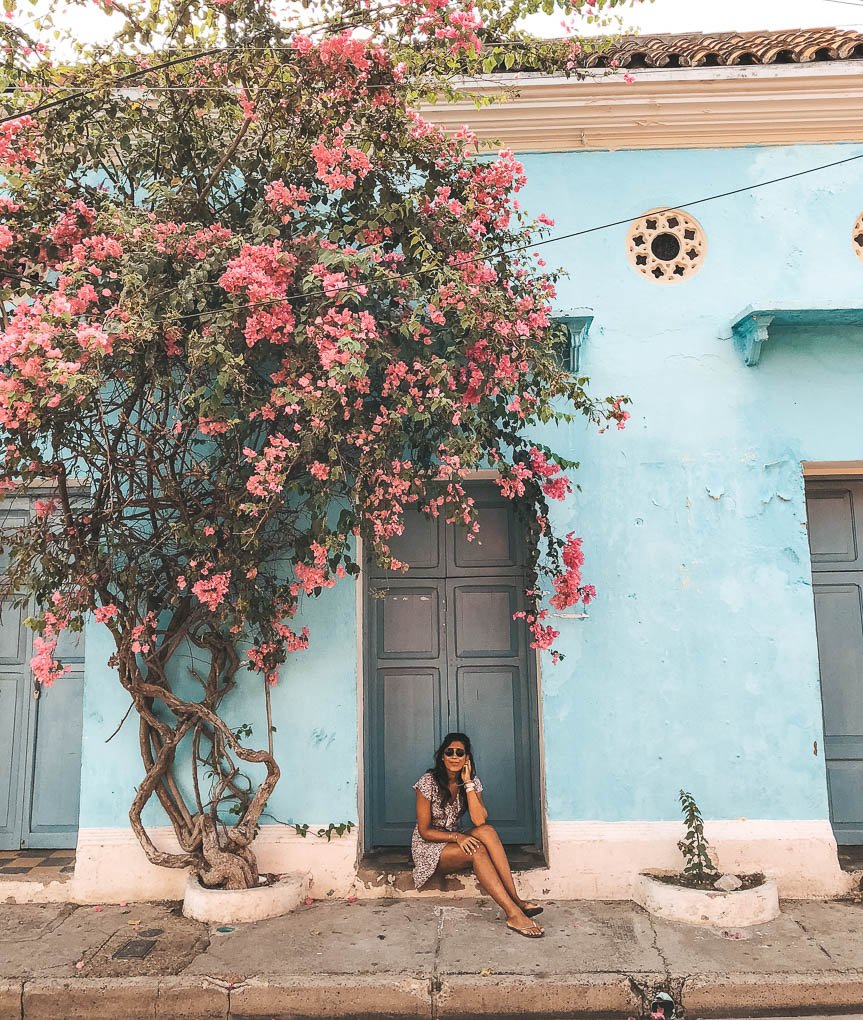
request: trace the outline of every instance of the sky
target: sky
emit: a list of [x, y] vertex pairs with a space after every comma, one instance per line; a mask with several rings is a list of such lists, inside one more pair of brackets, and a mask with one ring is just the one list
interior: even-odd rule
[[[671, 32], [748, 30], [837, 26], [853, 28], [863, 31], [863, 0], [651, 0], [643, 0], [624, 12], [622, 30], [646, 33]], [[104, 37], [105, 28], [113, 22], [95, 11], [70, 6], [70, 22], [73, 17], [75, 28], [87, 42]], [[538, 15], [526, 20], [526, 27], [538, 36], [562, 36], [561, 17]], [[19, 3], [23, 19], [29, 20], [33, 17], [30, 3]], [[575, 31], [591, 32], [582, 27]]]
[[637, 29], [644, 33], [663, 32], [716, 31], [842, 26], [863, 28], [863, 0], [762, 0], [655, 0], [638, 4], [625, 18], [628, 27]]

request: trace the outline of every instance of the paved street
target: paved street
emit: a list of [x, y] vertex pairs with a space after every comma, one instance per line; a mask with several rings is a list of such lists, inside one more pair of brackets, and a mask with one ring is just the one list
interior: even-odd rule
[[[534, 942], [506, 932], [491, 901], [393, 900], [314, 903], [289, 916], [221, 931], [183, 919], [176, 904], [79, 907], [68, 905], [0, 905], [0, 1020], [59, 1018], [204, 1018], [307, 1016], [626, 1016], [640, 1013], [657, 989], [668, 989], [692, 1017], [760, 1016], [764, 1014], [858, 1012], [863, 1001], [863, 906], [851, 902], [786, 902], [778, 920], [752, 929], [711, 930], [659, 922], [628, 902], [548, 902], [543, 918], [547, 938]], [[147, 954], [136, 960], [143, 942]]]

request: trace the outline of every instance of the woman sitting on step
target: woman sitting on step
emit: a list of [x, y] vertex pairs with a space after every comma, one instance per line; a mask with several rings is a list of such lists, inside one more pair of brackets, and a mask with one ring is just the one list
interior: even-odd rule
[[[483, 786], [476, 774], [471, 754], [470, 740], [464, 733], [448, 733], [435, 755], [435, 764], [415, 783], [417, 824], [412, 835], [413, 876], [416, 888], [420, 889], [434, 873], [443, 875], [472, 868], [481, 887], [505, 911], [507, 928], [530, 939], [542, 937], [545, 931], [530, 918], [542, 912], [542, 907], [522, 899], [516, 890], [506, 853], [495, 829], [486, 822], [488, 814], [482, 799]], [[467, 833], [459, 831], [458, 822], [467, 809], [473, 826]]]

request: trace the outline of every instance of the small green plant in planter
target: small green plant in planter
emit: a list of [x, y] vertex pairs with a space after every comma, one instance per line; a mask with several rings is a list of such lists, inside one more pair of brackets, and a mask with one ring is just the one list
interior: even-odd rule
[[[731, 873], [721, 874], [704, 833], [704, 819], [692, 794], [681, 789], [679, 795], [686, 835], [676, 843], [684, 859], [682, 871], [644, 871], [633, 885], [633, 900], [650, 913], [671, 921], [724, 928], [747, 926], [772, 921], [779, 913], [778, 889], [775, 882], [768, 882], [762, 873]], [[650, 1020], [664, 1020], [652, 1005]], [[667, 1010], [663, 1008], [666, 1020], [678, 1020], [676, 1015], [669, 1018]]]
[[683, 873], [692, 885], [705, 887], [710, 886], [719, 878], [719, 872], [710, 854], [709, 845], [704, 835], [704, 824], [701, 812], [692, 794], [681, 788], [679, 795], [686, 832], [685, 838], [678, 842], [678, 846], [686, 862]]

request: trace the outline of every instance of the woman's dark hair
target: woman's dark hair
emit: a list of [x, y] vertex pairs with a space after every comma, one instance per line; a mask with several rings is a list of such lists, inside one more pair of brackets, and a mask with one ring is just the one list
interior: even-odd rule
[[[465, 734], [460, 732], [450, 732], [446, 736], [435, 753], [435, 765], [427, 771], [434, 779], [441, 793], [443, 805], [450, 803], [449, 778], [444, 762], [444, 751], [455, 741], [462, 743], [471, 762], [472, 777], [477, 774], [469, 737]], [[464, 787], [460, 772], [458, 782], [460, 788]]]

